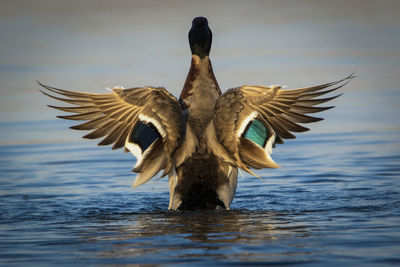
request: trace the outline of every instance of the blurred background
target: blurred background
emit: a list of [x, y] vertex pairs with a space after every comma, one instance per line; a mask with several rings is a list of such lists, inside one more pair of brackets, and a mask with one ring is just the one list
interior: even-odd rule
[[[40, 142], [44, 136], [30, 132], [21, 137], [9, 122], [26, 122], [51, 120], [58, 113], [44, 106], [51, 101], [39, 93], [36, 80], [60, 88], [80, 91], [105, 92], [105, 88], [119, 85], [130, 87], [149, 85], [165, 87], [178, 97], [190, 65], [190, 52], [187, 36], [193, 18], [197, 16], [207, 17], [214, 36], [211, 56], [216, 76], [222, 90], [246, 84], [281, 84], [293, 88], [312, 85], [339, 79], [356, 70], [358, 77], [344, 91], [357, 90], [357, 100], [370, 106], [363, 111], [363, 120], [377, 120], [387, 117], [396, 120], [391, 124], [398, 130], [398, 93], [380, 95], [383, 90], [399, 91], [400, 55], [400, 1], [314, 1], [310, 0], [294, 1], [153, 1], [61, 1], [43, 0], [38, 1], [1, 1], [0, 6], [0, 74], [1, 86], [0, 111], [1, 143]], [[377, 91], [371, 95], [364, 93], [370, 90]]]

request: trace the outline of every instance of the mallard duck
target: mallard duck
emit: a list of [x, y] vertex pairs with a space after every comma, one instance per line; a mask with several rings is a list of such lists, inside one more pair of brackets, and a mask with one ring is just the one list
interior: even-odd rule
[[317, 98], [342, 87], [355, 76], [351, 75], [341, 80], [305, 88], [287, 90], [279, 86], [245, 85], [228, 90], [222, 94], [214, 74], [209, 56], [212, 40], [212, 34], [206, 18], [198, 17], [193, 20], [188, 36], [192, 55], [190, 69], [179, 98], [175, 97], [165, 89], [147, 86], [127, 89], [116, 87], [107, 93], [83, 93], [54, 88], [40, 83], [47, 91], [42, 91], [46, 96], [74, 105], [69, 107], [49, 106], [62, 111], [76, 113], [72, 115], [57, 116], [62, 119], [87, 121], [70, 128], [77, 130], [92, 130], [83, 138], [94, 139], [104, 137], [98, 145], [113, 145], [112, 149], [124, 148], [135, 156], [137, 160], [132, 172], [138, 173], [133, 186], [138, 186], [148, 181], [162, 171], [161, 177], [168, 176], [170, 196], [169, 209], [176, 210], [199, 209], [229, 209], [236, 192], [238, 168], [256, 176], [251, 169], [279, 168], [271, 156], [275, 144], [283, 144], [284, 140], [295, 138], [294, 132], [303, 132], [310, 129], [298, 124], [316, 122], [323, 119], [310, 116], [305, 114], [324, 111], [333, 107], [315, 107], [339, 96]]

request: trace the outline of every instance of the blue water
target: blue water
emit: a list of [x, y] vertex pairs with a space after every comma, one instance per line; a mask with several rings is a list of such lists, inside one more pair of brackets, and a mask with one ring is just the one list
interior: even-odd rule
[[[43, 0], [39, 3], [30, 1], [3, 1], [0, 10], [0, 33], [2, 37], [0, 59], [0, 266], [113, 265], [157, 264], [170, 265], [226, 265], [251, 263], [260, 265], [363, 266], [400, 265], [400, 51], [399, 1], [344, 1], [180, 1], [88, 1], [76, 2]], [[238, 190], [230, 211], [209, 211], [181, 212], [167, 211], [169, 198], [167, 179], [155, 179], [137, 188], [130, 188], [136, 175], [130, 172], [135, 163], [131, 154], [96, 146], [97, 141], [81, 140], [83, 133], [68, 129], [72, 122], [54, 119], [63, 112], [48, 109], [45, 105], [57, 103], [41, 94], [35, 80], [57, 87], [79, 91], [106, 92], [104, 88], [119, 84], [126, 87], [151, 85], [164, 86], [178, 97], [190, 64], [190, 51], [186, 39], [192, 18], [200, 15], [207, 16], [213, 31], [212, 61], [215, 73], [222, 90], [246, 84], [281, 84], [293, 88], [312, 85], [342, 78], [356, 70], [358, 77], [340, 91], [345, 94], [331, 102], [337, 107], [320, 114], [324, 121], [309, 125], [310, 132], [298, 134], [296, 140], [290, 140], [274, 149], [272, 157], [283, 167], [279, 169], [257, 171], [263, 180], [245, 174], [239, 175]]]

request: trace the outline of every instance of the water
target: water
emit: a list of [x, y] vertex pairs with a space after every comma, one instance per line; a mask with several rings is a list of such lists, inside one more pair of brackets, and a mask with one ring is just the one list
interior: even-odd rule
[[[1, 262], [5, 265], [106, 264], [195, 264], [247, 262], [267, 264], [305, 263], [318, 265], [323, 264], [353, 263], [375, 265], [400, 263], [400, 201], [399, 182], [400, 172], [399, 133], [394, 131], [364, 133], [357, 131], [300, 135], [299, 139], [277, 148], [274, 157], [284, 168], [277, 170], [266, 170], [259, 172], [265, 181], [246, 175], [239, 179], [238, 191], [230, 211], [210, 211], [180, 212], [168, 211], [168, 185], [166, 179], [156, 180], [133, 190], [130, 186], [135, 175], [128, 173], [134, 162], [130, 154], [112, 152], [105, 148], [95, 147], [92, 142], [79, 141], [1, 146], [0, 162], [1, 166], [0, 247]], [[47, 129], [50, 125], [63, 128], [68, 122], [54, 121], [36, 123], [39, 128]], [[9, 127], [26, 129], [33, 126], [16, 123]], [[326, 124], [336, 125], [334, 115]]]
[[[50, 2], [40, 7], [21, 2], [3, 4], [0, 30], [5, 37], [2, 45], [0, 71], [1, 84], [0, 112], [0, 266], [21, 265], [126, 265], [135, 264], [196, 265], [217, 264], [304, 265], [325, 266], [350, 265], [375, 266], [400, 264], [400, 94], [398, 72], [400, 68], [399, 37], [400, 21], [394, 11], [396, 2], [384, 1], [377, 4], [366, 0], [363, 6], [348, 0], [344, 5], [304, 1], [289, 2], [273, 1], [243, 3], [230, 1], [228, 17], [222, 16], [227, 7], [225, 2], [219, 2], [212, 7], [194, 2], [171, 1], [169, 5], [144, 2], [127, 3], [121, 2], [111, 7], [106, 4], [79, 4], [72, 6]], [[135, 162], [131, 154], [96, 146], [96, 141], [81, 140], [82, 133], [69, 130], [71, 122], [55, 119], [61, 112], [50, 110], [44, 105], [56, 103], [38, 93], [35, 78], [62, 88], [101, 92], [102, 88], [116, 84], [141, 86], [147, 84], [164, 85], [177, 96], [188, 69], [189, 57], [186, 35], [191, 19], [198, 15], [207, 15], [214, 31], [213, 61], [216, 74], [222, 88], [252, 83], [259, 84], [283, 83], [292, 88], [338, 79], [357, 69], [358, 77], [342, 90], [345, 94], [333, 102], [336, 108], [320, 114], [327, 120], [309, 126], [312, 130], [275, 148], [273, 157], [282, 169], [257, 171], [264, 181], [248, 175], [239, 176], [238, 190], [230, 211], [206, 211], [184, 212], [167, 211], [169, 198], [167, 179], [157, 179], [137, 188], [131, 188], [135, 175], [130, 172]], [[110, 46], [108, 40], [122, 40]]]

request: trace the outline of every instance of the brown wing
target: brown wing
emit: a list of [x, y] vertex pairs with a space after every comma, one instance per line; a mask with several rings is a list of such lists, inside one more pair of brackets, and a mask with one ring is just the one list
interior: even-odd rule
[[346, 85], [355, 76], [351, 75], [338, 81], [300, 89], [285, 90], [278, 86], [244, 86], [228, 90], [218, 100], [215, 115], [213, 119], [216, 138], [225, 150], [221, 149], [213, 151], [222, 158], [230, 157], [238, 167], [250, 172], [249, 167], [258, 168], [273, 168], [280, 167], [271, 159], [272, 147], [277, 143], [283, 143], [283, 139], [290, 139], [295, 138], [294, 132], [303, 132], [310, 129], [298, 124], [316, 122], [322, 120], [322, 118], [313, 117], [305, 114], [320, 112], [333, 107], [317, 107], [315, 106], [331, 100], [341, 95], [325, 98], [318, 97], [334, 91]]
[[[124, 148], [132, 152], [138, 160], [133, 171], [140, 173], [133, 184], [136, 186], [148, 181], [161, 170], [165, 170], [163, 176], [171, 171], [175, 151], [180, 146], [183, 129], [181, 112], [179, 104], [175, 97], [163, 88], [142, 87], [127, 89], [114, 89], [109, 93], [98, 94], [76, 92], [55, 88], [38, 83], [50, 92], [43, 91], [42, 93], [54, 99], [75, 105], [68, 107], [49, 106], [62, 111], [75, 113], [74, 115], [56, 116], [63, 119], [76, 120], [82, 120], [87, 122], [70, 127], [77, 130], [93, 130], [83, 138], [95, 139], [104, 137], [98, 145], [113, 145], [112, 149]], [[63, 97], [51, 95], [52, 92]]]

